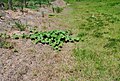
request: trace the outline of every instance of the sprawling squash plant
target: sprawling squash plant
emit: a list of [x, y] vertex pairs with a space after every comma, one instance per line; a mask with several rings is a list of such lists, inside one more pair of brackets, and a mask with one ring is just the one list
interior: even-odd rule
[[41, 32], [34, 30], [29, 31], [32, 33], [28, 35], [23, 33], [24, 34], [20, 35], [13, 34], [13, 38], [17, 39], [22, 38], [28, 38], [26, 39], [30, 38], [34, 43], [35, 44], [39, 43], [46, 44], [50, 44], [48, 45], [52, 46], [52, 48], [56, 50], [61, 50], [59, 49], [63, 46], [63, 42], [64, 43], [70, 42], [79, 41], [79, 38], [78, 37], [74, 37], [70, 36], [70, 32], [66, 31], [58, 30], [54, 30], [46, 32], [47, 31], [43, 32]]

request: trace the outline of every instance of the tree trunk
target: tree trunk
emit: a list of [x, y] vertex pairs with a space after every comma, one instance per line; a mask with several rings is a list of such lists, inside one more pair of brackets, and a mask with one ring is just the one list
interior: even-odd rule
[[40, 8], [42, 4], [41, 1], [42, 0], [39, 0], [39, 4]]
[[0, 2], [0, 10], [4, 10], [4, 8], [5, 6], [3, 2]]
[[24, 0], [24, 6], [27, 7], [27, 0]]
[[13, 9], [12, 2], [12, 0], [8, 0], [8, 7], [11, 11]]

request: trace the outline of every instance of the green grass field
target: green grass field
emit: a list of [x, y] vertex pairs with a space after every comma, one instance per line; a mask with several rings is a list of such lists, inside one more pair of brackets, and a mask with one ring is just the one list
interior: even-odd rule
[[86, 0], [82, 0], [79, 2], [71, 2], [71, 5], [68, 7], [71, 9], [63, 19], [62, 17], [63, 22], [68, 24], [72, 32], [78, 35], [78, 36], [81, 39], [78, 45], [77, 43], [76, 46], [74, 50], [73, 51], [73, 55], [75, 58], [77, 63], [75, 67], [73, 69], [73, 73], [70, 78], [69, 81], [120, 81], [120, 0]]

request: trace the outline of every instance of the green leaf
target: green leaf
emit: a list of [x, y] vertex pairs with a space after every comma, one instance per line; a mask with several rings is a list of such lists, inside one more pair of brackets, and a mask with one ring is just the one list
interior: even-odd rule
[[78, 37], [77, 36], [74, 40], [78, 42], [79, 42], [80, 38]]
[[27, 35], [23, 33], [21, 36], [22, 38], [26, 38]]
[[11, 36], [15, 39], [19, 39], [19, 35], [14, 34]]
[[63, 42], [60, 42], [58, 46], [61, 47], [63, 46]]
[[30, 36], [31, 41], [32, 40], [35, 40], [37, 36], [33, 34]]
[[35, 39], [34, 44], [36, 44], [40, 42], [40, 40]]

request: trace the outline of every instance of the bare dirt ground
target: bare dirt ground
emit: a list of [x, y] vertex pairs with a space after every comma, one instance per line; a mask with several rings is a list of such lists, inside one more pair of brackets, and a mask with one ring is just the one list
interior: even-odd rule
[[37, 45], [32, 44], [30, 40], [24, 40], [20, 39], [22, 40], [12, 40], [12, 42], [16, 43], [15, 48], [18, 52], [14, 52], [14, 50], [4, 49], [0, 48], [0, 81], [61, 81], [61, 79], [65, 78], [65, 79], [69, 77], [70, 75], [68, 71], [67, 73], [67, 69], [72, 69], [73, 65], [73, 60], [75, 60], [71, 57], [71, 53], [73, 46], [73, 44], [69, 43], [64, 45], [61, 52], [53, 51], [50, 46], [46, 45], [39, 44]]
[[[14, 49], [8, 49], [0, 48], [0, 81], [61, 81], [62, 79], [66, 79], [66, 80], [71, 76], [73, 72], [71, 71], [72, 67], [74, 67], [74, 59], [75, 58], [71, 57], [73, 48], [74, 48], [75, 43], [68, 43], [63, 45], [62, 51], [59, 52], [52, 49], [50, 46], [41, 44], [34, 45], [31, 40], [25, 39], [13, 40], [15, 39], [9, 39], [10, 42], [14, 43]], [[60, 29], [65, 30], [69, 28], [63, 26], [63, 24], [59, 21], [62, 21], [58, 18], [50, 18], [47, 16], [44, 18], [41, 17], [40, 13], [36, 11], [28, 10], [28, 13], [23, 15], [20, 14], [22, 13], [10, 11], [5, 11], [8, 12], [7, 18], [0, 23], [0, 32], [10, 32], [7, 34], [15, 32], [19, 32], [20, 31], [12, 30], [11, 29], [14, 24], [14, 20], [18, 19], [24, 24], [30, 25], [28, 26], [31, 27], [37, 26], [39, 31], [49, 30]], [[11, 19], [12, 17], [12, 21]]]

